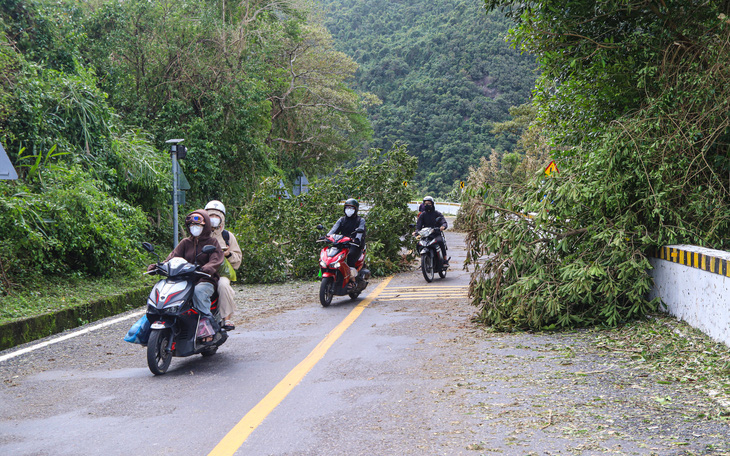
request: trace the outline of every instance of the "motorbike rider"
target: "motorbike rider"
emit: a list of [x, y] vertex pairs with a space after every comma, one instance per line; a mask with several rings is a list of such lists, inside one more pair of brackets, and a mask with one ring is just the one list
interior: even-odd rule
[[356, 233], [355, 238], [351, 241], [354, 245], [350, 247], [347, 258], [347, 263], [350, 268], [350, 282], [347, 286], [354, 286], [357, 274], [356, 263], [362, 253], [364, 246], [365, 228], [366, 220], [358, 215], [359, 203], [356, 199], [351, 198], [346, 200], [343, 208], [344, 214], [334, 225], [331, 230], [327, 233], [327, 237], [336, 234], [340, 234], [350, 237], [352, 233], [361, 228], [362, 232]]
[[[234, 270], [239, 268], [242, 261], [242, 252], [234, 234], [225, 229], [225, 218], [226, 210], [224, 204], [217, 200], [212, 200], [206, 204], [205, 209], [208, 213], [210, 217], [212, 230], [211, 236], [217, 240], [223, 252], [224, 256], [228, 261]], [[217, 290], [218, 290], [220, 311], [224, 321], [223, 328], [228, 331], [236, 329], [231, 320], [235, 310], [234, 291], [232, 287], [230, 278], [221, 275], [218, 281]]]
[[[185, 219], [185, 226], [191, 235], [181, 240], [165, 260], [165, 262], [175, 257], [180, 257], [191, 263], [196, 263], [200, 265], [200, 270], [211, 277], [199, 276], [195, 285], [193, 297], [193, 306], [203, 316], [209, 320], [215, 332], [219, 331], [219, 326], [212, 316], [211, 309], [211, 298], [217, 285], [219, 277], [218, 271], [224, 260], [224, 255], [217, 240], [211, 237], [212, 228], [209, 214], [203, 209], [198, 209], [188, 214]], [[207, 245], [212, 245], [216, 247], [215, 251], [209, 254], [202, 253], [202, 248]], [[150, 264], [146, 270], [150, 271], [154, 270], [156, 264]]]
[[416, 225], [416, 231], [412, 234], [415, 236], [423, 227], [435, 228], [439, 228], [439, 232], [435, 238], [441, 250], [444, 260], [444, 265], [448, 267], [450, 258], [447, 258], [445, 240], [442, 232], [447, 229], [448, 224], [443, 214], [435, 209], [435, 204], [434, 199], [430, 196], [425, 196], [423, 200], [424, 211], [420, 214], [419, 214]]

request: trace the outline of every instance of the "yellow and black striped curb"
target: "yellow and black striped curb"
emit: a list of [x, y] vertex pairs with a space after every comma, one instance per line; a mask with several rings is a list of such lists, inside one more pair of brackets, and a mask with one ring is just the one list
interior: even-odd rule
[[725, 259], [703, 253], [687, 250], [681, 248], [664, 246], [657, 251], [654, 256], [660, 259], [699, 269], [724, 276], [730, 277], [730, 261]]

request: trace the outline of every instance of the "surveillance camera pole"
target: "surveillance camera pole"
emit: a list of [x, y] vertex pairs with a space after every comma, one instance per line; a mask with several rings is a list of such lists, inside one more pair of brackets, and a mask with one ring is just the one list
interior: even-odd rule
[[173, 249], [178, 245], [178, 212], [179, 198], [178, 179], [179, 175], [178, 162], [178, 144], [185, 140], [183, 139], [172, 139], [166, 141], [166, 144], [171, 144], [171, 149], [170, 147], [172, 161], [173, 183], [172, 201], [173, 205], [173, 220], [174, 240]]

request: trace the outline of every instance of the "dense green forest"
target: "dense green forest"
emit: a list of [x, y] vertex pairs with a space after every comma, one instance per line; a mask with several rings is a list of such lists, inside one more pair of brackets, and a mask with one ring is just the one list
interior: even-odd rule
[[[257, 220], [249, 217], [260, 204], [262, 187], [270, 190], [267, 197], [278, 198], [278, 181], [290, 182], [301, 173], [326, 177], [321, 186], [330, 192], [315, 198], [323, 207], [313, 208], [301, 200], [286, 210], [308, 207], [311, 220], [289, 213], [308, 231], [318, 222], [332, 223], [338, 212], [336, 202], [349, 196], [377, 199], [377, 191], [401, 192], [402, 180], [411, 180], [414, 167], [404, 147], [396, 144], [389, 153], [364, 154], [372, 132], [365, 109], [379, 99], [349, 86], [358, 64], [335, 47], [331, 35], [318, 19], [318, 13], [308, 2], [256, 0], [234, 3], [222, 1], [152, 2], [1, 0], [0, 17], [4, 33], [0, 38], [0, 139], [20, 177], [15, 181], [0, 181], [0, 211], [7, 222], [0, 232], [0, 294], [37, 287], [44, 278], [116, 277], [137, 272], [145, 260], [139, 247], [141, 240], [152, 240], [171, 248], [171, 163], [167, 139], [184, 138], [189, 154], [180, 164], [191, 186], [182, 213], [215, 198], [226, 202], [232, 229], [252, 233], [240, 241], [253, 252], [263, 244], [277, 245], [275, 236], [295, 236], [308, 243], [310, 233], [293, 231], [265, 233], [235, 223], [241, 218], [254, 227], [264, 225], [264, 217], [284, 218], [283, 214], [259, 211]], [[338, 167], [358, 157], [361, 161], [347, 164], [351, 171], [379, 169], [380, 190], [374, 190]], [[391, 240], [397, 230], [383, 230], [381, 263], [384, 271], [398, 266]], [[244, 279], [271, 278], [270, 266], [251, 256]], [[297, 255], [285, 249], [303, 248], [299, 243], [284, 243], [277, 255]], [[379, 168], [377, 161], [392, 161], [392, 166]], [[302, 275], [315, 273], [315, 260]], [[391, 201], [408, 200], [407, 193]]]
[[467, 178], [469, 166], [477, 166], [481, 157], [490, 156], [493, 149], [501, 156], [513, 150], [519, 135], [509, 132], [499, 135], [492, 132], [495, 123], [510, 120], [509, 108], [528, 102], [537, 76], [537, 66], [534, 57], [511, 48], [504, 38], [512, 20], [496, 12], [488, 14], [480, 0], [424, 0], [402, 1], [380, 0], [323, 0], [326, 11], [326, 25], [336, 40], [336, 47], [352, 57], [359, 64], [354, 86], [357, 90], [376, 94], [383, 102], [369, 109], [375, 147], [386, 149], [395, 141], [403, 141], [420, 161], [416, 181], [422, 193], [444, 196]]

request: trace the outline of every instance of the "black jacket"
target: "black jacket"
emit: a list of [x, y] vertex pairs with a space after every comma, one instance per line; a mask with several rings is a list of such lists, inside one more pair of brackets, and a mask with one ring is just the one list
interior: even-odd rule
[[[356, 229], [361, 228], [365, 231], [365, 219], [356, 214], [351, 217], [342, 216], [334, 225], [327, 235], [330, 236], [336, 234], [341, 234], [349, 237]], [[366, 232], [358, 233], [355, 237], [360, 243], [362, 246]]]
[[422, 212], [418, 218], [416, 226], [416, 231], [420, 230], [425, 227], [437, 228], [443, 226], [446, 228], [448, 227], [448, 223], [442, 213], [434, 209], [433, 211], [426, 211]]

